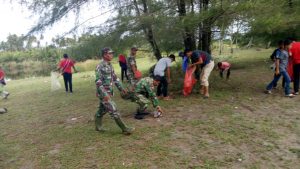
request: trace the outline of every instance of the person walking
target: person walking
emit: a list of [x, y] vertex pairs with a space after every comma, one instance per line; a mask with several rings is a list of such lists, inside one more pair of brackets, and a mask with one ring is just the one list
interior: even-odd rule
[[73, 93], [72, 78], [72, 67], [74, 70], [74, 72], [78, 72], [77, 71], [75, 67], [75, 62], [69, 58], [70, 57], [66, 54], [64, 54], [62, 59], [59, 64], [58, 71], [61, 71], [64, 79], [65, 88], [66, 92], [68, 92]]
[[288, 97], [294, 97], [294, 93], [293, 95], [290, 91], [290, 85], [291, 79], [287, 71], [287, 69], [289, 58], [289, 54], [288, 52], [291, 46], [291, 41], [289, 40], [285, 40], [284, 43], [284, 49], [280, 49], [282, 50], [276, 54], [276, 64], [275, 72], [276, 76], [274, 76], [274, 79], [267, 85], [266, 90], [266, 94], [271, 94], [271, 91], [276, 83], [277, 83], [281, 76], [283, 76], [285, 81], [285, 96]]
[[121, 79], [123, 83], [124, 79], [124, 75], [128, 81], [127, 68], [126, 57], [124, 55], [120, 54], [119, 57], [119, 63], [121, 70]]
[[127, 127], [120, 117], [119, 111], [118, 111], [115, 103], [112, 99], [113, 93], [113, 83], [125, 96], [128, 92], [123, 88], [122, 84], [117, 77], [115, 73], [112, 65], [111, 62], [113, 58], [113, 54], [114, 52], [109, 48], [103, 48], [102, 50], [102, 54], [103, 60], [96, 68], [95, 75], [96, 73], [96, 77], [95, 84], [96, 82], [97, 95], [99, 99], [99, 108], [95, 115], [95, 126], [96, 130], [101, 132], [106, 131], [103, 127], [103, 116], [107, 113], [109, 113], [111, 117], [115, 120], [116, 124], [120, 127], [124, 135], [131, 135], [134, 130], [134, 128]]

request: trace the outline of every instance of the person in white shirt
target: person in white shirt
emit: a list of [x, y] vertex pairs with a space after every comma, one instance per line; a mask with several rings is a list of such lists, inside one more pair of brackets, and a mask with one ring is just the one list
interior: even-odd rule
[[171, 76], [170, 78], [171, 70], [170, 72], [171, 63], [175, 61], [175, 55], [172, 54], [165, 58], [161, 58], [156, 65], [154, 71], [154, 76], [160, 76], [161, 78], [160, 83], [157, 88], [157, 96], [158, 98], [162, 98], [165, 100], [169, 100], [170, 98], [168, 94], [168, 83], [172, 82], [171, 81]]

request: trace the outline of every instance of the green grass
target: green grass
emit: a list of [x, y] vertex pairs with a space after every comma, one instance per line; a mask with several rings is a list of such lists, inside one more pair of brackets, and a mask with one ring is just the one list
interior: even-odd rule
[[[183, 73], [174, 63], [172, 76], [173, 82], [170, 86], [170, 91], [176, 99], [171, 101], [162, 101], [161, 104], [165, 111], [164, 116], [158, 120], [151, 117], [141, 121], [133, 120], [133, 114], [137, 105], [120, 98], [117, 92], [114, 98], [125, 122], [137, 129], [132, 136], [123, 136], [113, 120], [107, 115], [104, 120], [104, 125], [109, 128], [109, 132], [101, 133], [95, 132], [93, 117], [99, 102], [95, 95], [94, 75], [93, 71], [74, 74], [74, 95], [67, 94], [62, 90], [54, 92], [50, 92], [50, 77], [17, 80], [9, 82], [6, 89], [12, 94], [8, 100], [1, 100], [1, 106], [9, 108], [9, 112], [0, 116], [0, 168], [115, 168], [218, 168], [296, 168], [300, 166], [299, 157], [300, 136], [299, 119], [299, 97], [292, 99], [284, 98], [282, 89], [275, 91], [273, 95], [263, 95], [264, 86], [272, 79], [272, 73], [268, 68], [269, 64], [267, 60], [271, 50], [241, 50], [231, 56], [217, 57], [218, 60], [229, 59], [233, 64], [232, 76], [230, 81], [221, 80], [218, 76], [218, 72], [214, 71], [210, 77], [211, 98], [205, 101], [197, 92], [199, 85], [196, 86], [193, 94], [187, 98], [181, 95]], [[139, 69], [145, 72], [155, 63], [151, 59], [142, 58], [137, 60]], [[99, 61], [90, 61], [85, 69], [90, 70]], [[116, 61], [114, 61], [115, 72], [120, 72]], [[79, 64], [79, 69], [83, 70], [84, 66]]]

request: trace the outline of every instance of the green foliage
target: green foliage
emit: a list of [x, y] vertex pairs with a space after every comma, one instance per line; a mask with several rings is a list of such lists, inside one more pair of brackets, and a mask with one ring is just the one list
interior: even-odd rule
[[250, 37], [254, 37], [258, 43], [271, 41], [275, 45], [278, 40], [284, 39], [288, 37], [293, 37], [299, 40], [300, 36], [300, 31], [299, 33], [300, 26], [299, 22], [300, 18], [300, 1], [265, 0], [260, 0], [256, 4], [249, 13], [252, 14], [252, 20], [249, 20], [250, 25], [251, 29], [247, 36]]

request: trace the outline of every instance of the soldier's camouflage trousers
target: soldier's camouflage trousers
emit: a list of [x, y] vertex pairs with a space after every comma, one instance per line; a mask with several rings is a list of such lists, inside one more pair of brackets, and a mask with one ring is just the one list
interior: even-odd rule
[[128, 73], [127, 75], [128, 77], [129, 86], [134, 88], [134, 87], [138, 81], [139, 80], [136, 80], [133, 74]]
[[150, 102], [150, 100], [142, 94], [137, 93], [133, 95], [134, 102], [136, 102], [139, 106], [138, 111], [141, 112], [142, 112], [147, 109], [148, 106]]
[[117, 117], [116, 118], [120, 117], [120, 116], [117, 110], [116, 105], [114, 101], [110, 100], [106, 102], [105, 102], [101, 99], [100, 98], [99, 108], [96, 114], [97, 118], [98, 117], [104, 116], [106, 113], [110, 113], [108, 114], [113, 118]]
[[147, 98], [146, 94], [137, 93], [131, 92], [129, 92], [125, 95], [121, 95], [123, 99], [127, 100], [131, 100], [133, 102], [137, 103], [139, 105], [138, 110], [140, 112], [142, 112], [147, 109], [148, 106], [150, 102], [151, 101]]
[[122, 120], [119, 113], [118, 113], [115, 102], [111, 100], [110, 100], [106, 102], [101, 99], [100, 98], [99, 108], [95, 115], [95, 120], [96, 130], [99, 131], [104, 131], [102, 120], [103, 120], [103, 116], [107, 113], [113, 118], [118, 126], [122, 129], [123, 133], [128, 134], [130, 134], [132, 129], [127, 127]]

